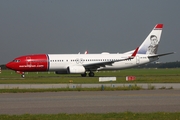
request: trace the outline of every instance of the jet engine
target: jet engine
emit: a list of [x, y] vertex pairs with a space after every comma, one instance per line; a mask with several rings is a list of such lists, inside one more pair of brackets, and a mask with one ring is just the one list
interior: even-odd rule
[[67, 67], [68, 74], [69, 73], [78, 73], [82, 74], [85, 73], [86, 70], [85, 70], [84, 66], [71, 66]]

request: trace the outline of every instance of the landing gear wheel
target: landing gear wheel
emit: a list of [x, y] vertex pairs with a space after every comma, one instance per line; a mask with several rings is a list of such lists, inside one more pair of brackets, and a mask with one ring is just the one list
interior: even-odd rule
[[25, 78], [25, 75], [23, 74], [20, 75], [22, 76], [20, 77]]
[[87, 75], [86, 71], [85, 73], [81, 74], [82, 77], [86, 77]]
[[89, 75], [89, 77], [94, 77], [94, 73], [92, 72], [90, 72]]

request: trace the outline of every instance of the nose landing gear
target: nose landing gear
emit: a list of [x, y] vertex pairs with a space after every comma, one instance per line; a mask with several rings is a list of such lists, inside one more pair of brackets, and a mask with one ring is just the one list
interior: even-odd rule
[[24, 78], [25, 78], [25, 74], [21, 74], [21, 77]]
[[21, 71], [16, 71], [16, 73], [21, 74], [21, 77], [24, 78], [25, 78], [25, 73]]

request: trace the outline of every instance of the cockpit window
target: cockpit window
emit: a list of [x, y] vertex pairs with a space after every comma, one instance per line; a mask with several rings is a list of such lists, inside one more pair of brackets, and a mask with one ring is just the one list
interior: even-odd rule
[[12, 61], [14, 62], [19, 62], [21, 61], [16, 59], [14, 60]]

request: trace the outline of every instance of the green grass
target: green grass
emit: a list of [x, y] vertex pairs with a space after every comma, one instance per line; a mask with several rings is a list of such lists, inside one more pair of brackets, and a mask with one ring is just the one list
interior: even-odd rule
[[[95, 76], [97, 77], [80, 77], [80, 74], [63, 74], [65, 75], [59, 74], [61, 75], [54, 74], [54, 72], [38, 72], [40, 73], [34, 72], [29, 72], [25, 74], [26, 76], [24, 79], [19, 76], [21, 75], [14, 72], [15, 71], [7, 70], [3, 70], [1, 74], [0, 75], [0, 84], [38, 84], [45, 83], [43, 84], [56, 83], [69, 83], [69, 81], [73, 81], [73, 83], [100, 83], [98, 82], [99, 78], [98, 77], [114, 76], [117, 77], [117, 81], [112, 83], [127, 83], [127, 81], [125, 79], [126, 76], [136, 76], [136, 81], [132, 81], [131, 83], [179, 83], [180, 81], [180, 69], [176, 68], [178, 69], [131, 69], [116, 71], [103, 71], [95, 73]], [[107, 82], [105, 83], [109, 83], [111, 82]]]
[[150, 113], [136, 113], [128, 112], [125, 112], [121, 113], [116, 113], [98, 114], [93, 113], [79, 114], [64, 114], [66, 113], [58, 114], [41, 114], [33, 115], [29, 114], [19, 115], [0, 115], [0, 120], [180, 120], [180, 114], [179, 112], [171, 113], [162, 112]]
[[55, 88], [39, 89], [24, 89], [14, 88], [10, 89], [8, 88], [0, 89], [0, 93], [19, 93], [34, 92], [52, 92], [67, 91], [111, 91], [126, 90], [139, 90], [143, 89], [139, 86], [138, 87], [135, 83], [135, 85], [127, 86], [111, 87], [102, 86], [98, 88], [83, 88], [80, 86], [79, 86], [75, 88], [68, 88], [70, 87], [64, 88]]

